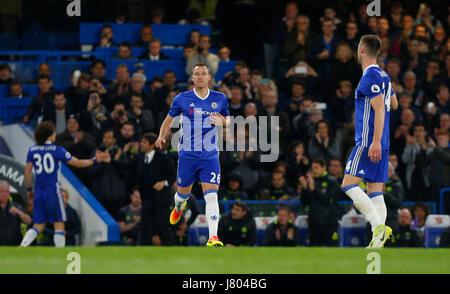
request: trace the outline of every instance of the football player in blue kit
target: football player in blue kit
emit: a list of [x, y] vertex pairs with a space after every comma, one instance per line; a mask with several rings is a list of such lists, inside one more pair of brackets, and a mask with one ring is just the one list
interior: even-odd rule
[[177, 190], [174, 196], [175, 206], [170, 216], [170, 224], [176, 224], [179, 220], [191, 192], [193, 184], [197, 179], [201, 182], [204, 198], [206, 203], [205, 212], [209, 230], [209, 237], [206, 247], [220, 247], [224, 245], [217, 236], [218, 223], [220, 215], [218, 201], [218, 191], [220, 180], [219, 150], [217, 144], [217, 126], [226, 126], [229, 121], [229, 112], [227, 98], [223, 93], [212, 90], [208, 87], [211, 76], [209, 68], [204, 64], [198, 64], [193, 68], [192, 79], [194, 86], [193, 90], [183, 92], [175, 97], [168, 113], [160, 129], [159, 137], [155, 143], [157, 148], [161, 148], [166, 141], [166, 137], [170, 129], [173, 119], [181, 114], [181, 139], [179, 143], [179, 155], [177, 175]]
[[[387, 214], [382, 191], [383, 185], [388, 179], [389, 147], [389, 132], [390, 110], [398, 108], [398, 102], [392, 87], [389, 75], [377, 65], [376, 61], [380, 51], [381, 41], [376, 35], [363, 35], [360, 40], [358, 48], [358, 62], [362, 65], [363, 74], [355, 92], [355, 146], [347, 161], [342, 187], [343, 191], [352, 199], [356, 207], [371, 225], [373, 234], [371, 242], [367, 248], [382, 248], [392, 232], [392, 228], [385, 226], [386, 214]], [[367, 183], [367, 195], [359, 186], [362, 179]]]
[[[91, 159], [80, 160], [73, 156], [62, 147], [53, 144], [56, 138], [55, 125], [49, 121], [44, 121], [37, 126], [34, 133], [36, 144], [30, 147], [28, 151], [25, 172], [25, 179], [28, 191], [28, 201], [33, 201], [33, 227], [27, 231], [21, 243], [21, 247], [28, 247], [44, 229], [47, 223], [53, 224], [54, 228], [54, 241], [55, 247], [65, 247], [65, 238], [64, 221], [66, 221], [66, 216], [64, 204], [59, 181], [59, 174], [62, 161], [63, 162], [75, 167], [80, 168], [87, 167], [98, 162], [103, 162], [106, 158], [106, 153], [97, 150], [95, 156]], [[32, 189], [32, 171], [33, 167], [36, 175], [35, 182], [34, 193]]]

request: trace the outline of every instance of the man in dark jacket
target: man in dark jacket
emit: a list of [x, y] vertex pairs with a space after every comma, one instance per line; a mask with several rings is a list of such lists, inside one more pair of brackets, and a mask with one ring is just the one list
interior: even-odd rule
[[114, 131], [109, 129], [103, 132], [102, 143], [98, 149], [103, 150], [109, 155], [107, 160], [96, 165], [89, 167], [89, 172], [92, 182], [92, 191], [99, 201], [111, 215], [115, 219], [117, 219], [120, 208], [125, 205], [127, 196], [126, 185], [127, 169], [122, 167], [127, 160], [125, 153], [116, 145], [116, 135]]
[[398, 214], [398, 223], [397, 230], [393, 231], [393, 235], [390, 241], [390, 246], [395, 247], [420, 247], [419, 237], [417, 235], [416, 231], [411, 229], [411, 224], [412, 218], [410, 210], [404, 207]]
[[226, 184], [219, 189], [219, 197], [220, 199], [225, 201], [230, 200], [235, 200], [239, 201], [244, 200], [248, 200], [248, 194], [244, 191], [242, 189], [242, 177], [236, 172], [232, 172], [228, 177]]
[[388, 178], [388, 182], [385, 183], [383, 194], [387, 212], [386, 225], [391, 227], [395, 233], [396, 229], [397, 231], [398, 225], [398, 210], [401, 206], [404, 195], [404, 189], [401, 181], [395, 173], [394, 166], [389, 162]]
[[46, 120], [51, 121], [55, 124], [56, 130], [56, 135], [60, 134], [65, 131], [66, 127], [66, 122], [68, 118], [72, 111], [69, 105], [67, 105], [67, 101], [65, 97], [63, 92], [56, 90], [53, 94], [53, 98], [51, 106], [44, 110], [43, 116], [43, 120], [46, 121]]
[[138, 184], [142, 199], [141, 220], [141, 236], [140, 245], [174, 245], [174, 236], [171, 228], [169, 224], [170, 211], [170, 207], [172, 199], [172, 186], [176, 179], [176, 170], [170, 158], [161, 152], [156, 150], [155, 143], [158, 137], [153, 133], [147, 133], [142, 136], [140, 144], [140, 149], [141, 153], [135, 158], [134, 162], [137, 172]]
[[38, 75], [38, 82], [39, 92], [38, 96], [34, 97], [31, 101], [28, 107], [26, 114], [23, 119], [23, 123], [31, 123], [33, 120], [35, 115], [37, 114], [38, 122], [42, 121], [44, 113], [52, 104], [53, 99], [53, 95], [52, 84], [49, 75]]
[[339, 195], [339, 184], [335, 178], [328, 174], [325, 161], [321, 159], [316, 159], [312, 161], [312, 173], [307, 173], [306, 177], [304, 176], [300, 177], [300, 182], [303, 189], [301, 200], [307, 211], [309, 211], [309, 237], [311, 246], [338, 246], [338, 236], [337, 232], [339, 219], [343, 213], [337, 203]]
[[221, 217], [219, 221], [218, 234], [222, 240], [226, 247], [244, 246], [254, 246], [256, 242], [256, 224], [252, 216], [251, 210], [244, 202], [238, 201], [233, 206], [229, 213]]
[[290, 210], [286, 207], [280, 207], [277, 214], [277, 219], [272, 223], [268, 225], [265, 231], [265, 235], [264, 246], [300, 246], [300, 239], [299, 228], [294, 225], [290, 219]]

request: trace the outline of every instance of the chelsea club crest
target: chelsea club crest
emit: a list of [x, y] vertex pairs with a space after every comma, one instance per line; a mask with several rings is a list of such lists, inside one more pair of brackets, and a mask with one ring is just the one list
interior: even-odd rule
[[211, 105], [211, 106], [213, 109], [217, 109], [218, 105], [216, 102], [212, 102]]

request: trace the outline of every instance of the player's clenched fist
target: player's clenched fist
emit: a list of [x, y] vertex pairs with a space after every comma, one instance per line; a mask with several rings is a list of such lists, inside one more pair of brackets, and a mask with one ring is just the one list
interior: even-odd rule
[[368, 155], [371, 161], [375, 163], [381, 160], [381, 143], [379, 142], [373, 141], [369, 148], [368, 153]]

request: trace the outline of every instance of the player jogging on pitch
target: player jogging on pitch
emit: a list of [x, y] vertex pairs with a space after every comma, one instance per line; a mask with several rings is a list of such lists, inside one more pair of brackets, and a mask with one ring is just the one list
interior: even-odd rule
[[[389, 148], [389, 122], [391, 105], [394, 110], [399, 106], [392, 87], [389, 75], [376, 64], [377, 58], [380, 51], [381, 43], [380, 39], [374, 35], [363, 35], [360, 40], [357, 51], [358, 61], [362, 65], [363, 74], [356, 90], [355, 97], [355, 147], [351, 153], [346, 164], [344, 177], [342, 185], [342, 189], [353, 201], [356, 207], [371, 225], [373, 236], [368, 248], [382, 248], [392, 232], [391, 228], [385, 225], [386, 216], [387, 214], [382, 191], [383, 183], [387, 182], [388, 178]], [[367, 195], [359, 186], [363, 178], [367, 183]]]
[[196, 180], [200, 180], [206, 205], [205, 212], [208, 224], [209, 238], [206, 247], [219, 247], [223, 246], [217, 235], [218, 223], [220, 215], [218, 201], [218, 190], [220, 182], [220, 176], [219, 153], [216, 140], [217, 136], [217, 130], [215, 126], [226, 126], [229, 114], [228, 104], [226, 96], [222, 93], [208, 89], [208, 85], [211, 78], [209, 68], [203, 64], [197, 64], [192, 71], [193, 90], [183, 92], [175, 97], [168, 113], [160, 129], [159, 137], [155, 143], [156, 147], [161, 149], [170, 128], [173, 118], [181, 114], [181, 136], [177, 175], [177, 191], [174, 196], [175, 206], [170, 216], [170, 221], [172, 225], [178, 222], [191, 192], [193, 184]]
[[[27, 156], [27, 161], [25, 169], [25, 179], [28, 191], [28, 201], [33, 201], [33, 227], [27, 231], [20, 245], [22, 247], [28, 247], [45, 228], [47, 222], [53, 223], [54, 229], [54, 241], [55, 247], [65, 247], [65, 234], [64, 221], [66, 221], [66, 216], [64, 204], [59, 181], [59, 174], [61, 161], [73, 166], [80, 168], [87, 167], [98, 162], [103, 162], [106, 158], [106, 153], [97, 150], [95, 156], [91, 159], [80, 160], [74, 157], [62, 147], [53, 144], [56, 137], [55, 127], [53, 123], [49, 121], [44, 121], [37, 126], [34, 133], [36, 144], [30, 147]], [[32, 170], [34, 166], [36, 176], [34, 194], [32, 190]]]

